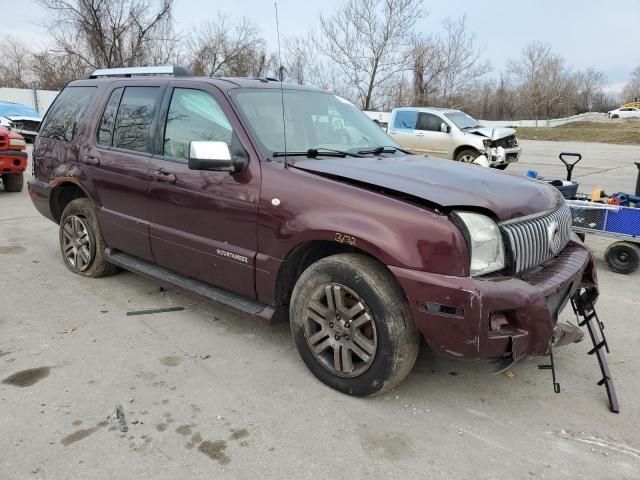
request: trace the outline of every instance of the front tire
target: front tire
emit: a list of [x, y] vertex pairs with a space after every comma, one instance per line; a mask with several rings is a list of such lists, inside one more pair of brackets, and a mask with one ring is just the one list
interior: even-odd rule
[[456, 155], [455, 160], [459, 162], [466, 163], [471, 163], [481, 154], [477, 150], [471, 149], [463, 149]]
[[21, 173], [7, 174], [2, 175], [2, 181], [6, 192], [21, 192], [23, 188], [24, 182], [24, 177], [22, 171]]
[[338, 254], [320, 260], [309, 267], [298, 280], [292, 294], [290, 309], [290, 317], [292, 336], [304, 363], [319, 380], [338, 391], [357, 396], [371, 395], [388, 390], [404, 379], [414, 365], [419, 350], [420, 338], [411, 318], [405, 296], [394, 278], [386, 268], [374, 259], [358, 254]]
[[106, 246], [99, 227], [93, 204], [88, 198], [78, 198], [70, 202], [65, 208], [60, 219], [59, 238], [61, 251], [65, 265], [71, 272], [84, 276], [96, 278], [111, 275], [117, 272], [118, 268], [107, 261], [105, 253]]

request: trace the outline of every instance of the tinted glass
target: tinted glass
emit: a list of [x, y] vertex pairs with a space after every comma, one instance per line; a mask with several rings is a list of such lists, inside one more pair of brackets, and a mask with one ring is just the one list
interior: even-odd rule
[[166, 123], [164, 139], [164, 156], [187, 160], [189, 155], [189, 146], [191, 141], [224, 141], [231, 149], [231, 142], [233, 131], [230, 123], [219, 105], [213, 96], [206, 92], [197, 90], [176, 88], [173, 92]]
[[98, 137], [98, 143], [104, 145], [111, 145], [116, 116], [122, 95], [123, 91], [123, 88], [117, 88], [111, 94], [108, 101], [99, 126]]
[[96, 90], [96, 87], [66, 87], [58, 96], [49, 110], [41, 127], [39, 134], [40, 136], [59, 140], [70, 141], [73, 139], [79, 127], [83, 116]]
[[406, 129], [415, 130], [418, 116], [418, 111], [405, 110], [401, 110], [396, 112], [394, 123], [394, 128], [401, 129]]
[[126, 87], [119, 106], [113, 134], [113, 146], [119, 148], [142, 152], [149, 152], [149, 147], [152, 123], [157, 110], [162, 90], [158, 87]]
[[[234, 101], [266, 155], [284, 151], [284, 134], [286, 130], [286, 146], [288, 151], [304, 151], [314, 148], [324, 148], [354, 150], [369, 149], [381, 146], [392, 146], [396, 144], [378, 126], [346, 99], [324, 92], [287, 89], [283, 93], [278, 89], [268, 89], [234, 89], [232, 93]], [[283, 123], [283, 103], [286, 123], [285, 130]]]
[[443, 120], [437, 116], [429, 113], [420, 113], [418, 120], [417, 130], [428, 131], [440, 131], [440, 126]]

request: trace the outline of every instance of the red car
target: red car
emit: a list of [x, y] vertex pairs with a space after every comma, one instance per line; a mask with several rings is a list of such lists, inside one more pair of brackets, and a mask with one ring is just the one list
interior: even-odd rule
[[27, 165], [28, 155], [26, 151], [26, 142], [22, 136], [1, 125], [0, 128], [0, 176], [6, 192], [18, 192], [22, 191], [23, 185], [23, 173], [26, 169]]

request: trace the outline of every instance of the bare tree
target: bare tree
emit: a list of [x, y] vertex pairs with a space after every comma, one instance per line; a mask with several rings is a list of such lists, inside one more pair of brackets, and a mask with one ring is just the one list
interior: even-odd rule
[[550, 45], [538, 42], [533, 42], [524, 47], [520, 60], [509, 60], [508, 65], [509, 71], [520, 81], [519, 88], [523, 104], [524, 112], [536, 119], [543, 117], [550, 118], [564, 109], [565, 114], [568, 110], [573, 89], [575, 85], [563, 58], [553, 53]]
[[31, 69], [34, 79], [34, 83], [39, 89], [52, 90], [61, 90], [69, 81], [83, 77], [87, 72], [87, 65], [78, 57], [74, 55], [64, 54], [55, 54], [49, 51], [42, 51], [33, 54], [31, 61]]
[[575, 77], [576, 89], [576, 108], [579, 113], [595, 110], [601, 110], [605, 97], [603, 90], [606, 80], [605, 74], [592, 68], [587, 68], [586, 70], [578, 72]]
[[30, 81], [30, 75], [29, 65], [31, 53], [28, 49], [23, 46], [21, 42], [16, 39], [8, 36], [0, 47], [0, 85], [5, 87], [22, 88], [28, 88]]
[[470, 87], [492, 69], [488, 60], [482, 60], [481, 49], [476, 45], [475, 34], [467, 32], [466, 21], [466, 14], [456, 20], [448, 18], [443, 22], [445, 33], [442, 43], [442, 52], [443, 62], [441, 78], [441, 92], [443, 106], [452, 106], [453, 99], [461, 94], [465, 89]]
[[330, 16], [320, 16], [320, 30], [315, 37], [315, 43], [320, 53], [326, 57], [326, 65], [332, 69], [331, 75], [340, 79], [337, 84], [342, 93], [356, 101], [363, 110], [370, 110], [375, 108], [374, 98], [378, 90], [391, 83], [406, 67], [409, 59], [408, 52], [415, 22], [422, 15], [422, 0], [347, 0]]
[[630, 80], [623, 89], [622, 93], [623, 101], [628, 102], [635, 102], [640, 101], [640, 65], [632, 72]]
[[413, 103], [417, 106], [427, 106], [430, 100], [434, 100], [440, 88], [440, 76], [444, 70], [445, 62], [442, 52], [442, 41], [438, 36], [420, 37], [416, 36], [412, 41], [413, 45], [410, 53], [413, 79]]
[[284, 41], [283, 62], [283, 67], [288, 78], [295, 83], [300, 84], [304, 84], [312, 65], [314, 58], [312, 43], [308, 38], [302, 37], [292, 37]]
[[91, 68], [106, 68], [143, 65], [156, 65], [166, 63], [173, 53], [176, 45], [176, 39], [173, 34], [173, 24], [171, 12], [173, 0], [136, 0], [39, 0], [42, 5], [49, 9], [52, 18], [48, 26], [54, 41], [56, 53], [75, 56]]
[[210, 76], [223, 76], [228, 75], [245, 76], [250, 74], [250, 65], [253, 64], [253, 70], [263, 71], [268, 63], [264, 40], [260, 37], [258, 29], [254, 21], [245, 16], [234, 22], [228, 15], [217, 13], [215, 21], [206, 21], [198, 27], [189, 40], [189, 50], [191, 58], [191, 66], [195, 74]]

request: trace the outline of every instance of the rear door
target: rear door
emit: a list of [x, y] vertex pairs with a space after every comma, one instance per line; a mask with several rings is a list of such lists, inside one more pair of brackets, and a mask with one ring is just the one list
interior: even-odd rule
[[[260, 182], [260, 164], [244, 131], [223, 95], [211, 84], [179, 81], [172, 81], [164, 99], [157, 136], [160, 141], [156, 148], [157, 155], [150, 160], [150, 174], [154, 179], [150, 185], [149, 199], [151, 223], [150, 232], [153, 255], [159, 265], [181, 274], [248, 297], [255, 297], [254, 261], [257, 249], [257, 219]], [[249, 161], [249, 167], [241, 173], [190, 170], [187, 164], [190, 141], [225, 141], [234, 154], [244, 154]]]
[[115, 82], [109, 92], [105, 107], [95, 132], [96, 143], [94, 148], [85, 155], [84, 162], [88, 165], [91, 176], [101, 229], [107, 244], [111, 247], [149, 261], [153, 260], [149, 238], [149, 208], [147, 196], [150, 179], [149, 171], [152, 143], [151, 139], [167, 80], [150, 80], [146, 82], [137, 82], [133, 85]]
[[444, 158], [448, 158], [450, 149], [451, 139], [450, 133], [441, 131], [441, 124], [446, 123], [440, 116], [430, 113], [424, 112], [420, 112], [418, 116], [415, 134], [414, 150], [419, 153], [436, 156]]
[[415, 151], [415, 132], [418, 116], [418, 112], [415, 110], [397, 110], [395, 113], [391, 123], [388, 128], [388, 134], [402, 147], [410, 150]]

